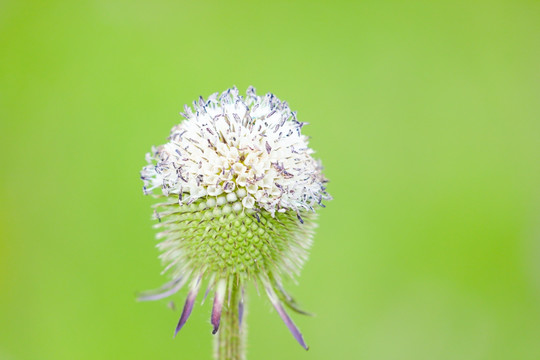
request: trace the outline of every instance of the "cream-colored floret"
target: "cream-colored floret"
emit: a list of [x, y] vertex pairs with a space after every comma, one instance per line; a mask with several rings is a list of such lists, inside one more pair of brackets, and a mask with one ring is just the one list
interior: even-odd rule
[[202, 197], [217, 197], [232, 202], [240, 198], [243, 208], [263, 209], [273, 213], [284, 209], [301, 210], [312, 210], [315, 205], [328, 198], [324, 185], [326, 181], [321, 172], [320, 164], [311, 157], [312, 151], [308, 146], [307, 137], [301, 134], [302, 123], [297, 121], [295, 113], [291, 112], [286, 102], [281, 101], [269, 93], [263, 98], [257, 96], [254, 89], [250, 87], [245, 98], [239, 95], [236, 88], [227, 90], [218, 97], [218, 93], [212, 94], [206, 102], [202, 97], [194, 104], [194, 111], [186, 105], [184, 114], [185, 120], [172, 129], [168, 143], [153, 149], [147, 157], [149, 164], [141, 172], [146, 192], [160, 187], [165, 195], [178, 194], [180, 204], [189, 204]]

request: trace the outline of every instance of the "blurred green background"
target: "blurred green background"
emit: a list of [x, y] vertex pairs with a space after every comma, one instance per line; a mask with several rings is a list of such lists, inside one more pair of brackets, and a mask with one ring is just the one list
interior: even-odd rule
[[[305, 2], [135, 1], [39, 1], [1, 0], [0, 5], [0, 148], [2, 155], [0, 222], [0, 359], [211, 359], [210, 303], [196, 306], [188, 325], [174, 341], [171, 337], [181, 309], [169, 310], [165, 302], [135, 303], [135, 292], [160, 286], [162, 282], [150, 215], [152, 199], [143, 196], [138, 172], [151, 145], [164, 142], [184, 103], [237, 84], [242, 92], [252, 83], [261, 94], [271, 91], [288, 102], [309, 125], [304, 130], [324, 164], [333, 200], [322, 210], [315, 245], [298, 285], [288, 285], [303, 306], [318, 315], [314, 318], [293, 316], [311, 348], [305, 353], [295, 342], [267, 300], [250, 288], [248, 359], [439, 359], [540, 359], [540, 5], [539, 1], [431, 2]], [[175, 297], [178, 306], [184, 302], [185, 291]]]

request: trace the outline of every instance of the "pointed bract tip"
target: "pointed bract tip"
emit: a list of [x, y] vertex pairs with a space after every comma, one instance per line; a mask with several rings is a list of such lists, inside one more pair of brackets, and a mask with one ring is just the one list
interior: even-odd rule
[[193, 306], [194, 301], [194, 297], [190, 297], [191, 293], [186, 300], [181, 316], [175, 330], [174, 336], [172, 337], [176, 337], [179, 331], [180, 331], [187, 321], [191, 313]]
[[211, 323], [213, 326], [212, 334], [215, 335], [219, 329], [220, 322], [225, 293], [226, 288], [226, 284], [224, 280], [220, 280], [217, 286], [214, 298], [211, 317]]
[[182, 287], [184, 283], [180, 279], [176, 279], [164, 285], [161, 289], [157, 290], [149, 291], [142, 293], [137, 297], [137, 301], [153, 301], [162, 299], [170, 296], [174, 294], [179, 291]]
[[199, 288], [200, 281], [198, 280], [192, 284], [191, 290], [189, 292], [185, 303], [183, 309], [181, 316], [177, 325], [175, 331], [173, 338], [175, 338], [187, 321], [192, 311], [193, 307]]
[[304, 340], [302, 335], [297, 327], [287, 313], [280, 302], [275, 294], [272, 289], [268, 284], [265, 288], [270, 299], [274, 307], [286, 325], [293, 336], [300, 345], [306, 350], [309, 348], [306, 344]]
[[242, 325], [244, 310], [244, 304], [242, 300], [241, 300], [238, 305], [238, 311], [239, 323], [239, 327], [243, 326]]

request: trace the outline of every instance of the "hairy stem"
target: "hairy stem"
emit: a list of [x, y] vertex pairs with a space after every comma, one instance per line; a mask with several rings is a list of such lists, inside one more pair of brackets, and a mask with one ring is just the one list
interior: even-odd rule
[[242, 298], [241, 289], [234, 285], [231, 290], [230, 299], [225, 299], [221, 318], [220, 327], [214, 339], [214, 358], [217, 360], [245, 360], [245, 341], [246, 333], [244, 321], [240, 325], [239, 312], [239, 304]]

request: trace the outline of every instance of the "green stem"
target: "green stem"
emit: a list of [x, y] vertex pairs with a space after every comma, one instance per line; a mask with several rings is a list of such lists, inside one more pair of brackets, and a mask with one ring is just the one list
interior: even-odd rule
[[245, 360], [245, 348], [244, 344], [246, 335], [245, 324], [239, 325], [238, 305], [241, 299], [241, 291], [238, 287], [233, 285], [231, 291], [230, 300], [226, 299], [225, 300], [221, 317], [220, 328], [215, 336], [214, 345], [214, 358], [217, 360]]

